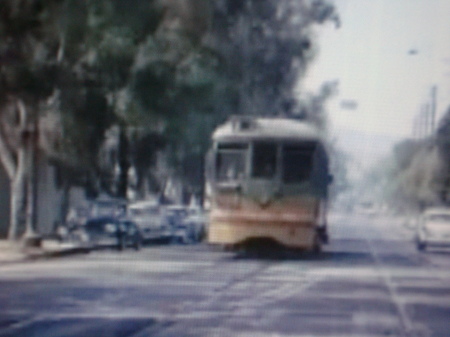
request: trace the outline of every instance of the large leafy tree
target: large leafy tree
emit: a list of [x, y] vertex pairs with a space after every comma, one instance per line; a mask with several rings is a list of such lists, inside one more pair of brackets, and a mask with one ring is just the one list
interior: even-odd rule
[[[33, 185], [34, 160], [38, 145], [45, 144], [45, 150], [65, 168], [70, 167], [72, 173], [86, 167], [90, 176], [99, 176], [101, 172], [97, 161], [99, 148], [107, 128], [116, 123], [121, 130], [119, 152], [119, 161], [124, 177], [129, 166], [127, 128], [136, 116], [135, 111], [144, 116], [156, 116], [157, 123], [171, 120], [171, 106], [176, 102], [181, 106], [180, 93], [175, 100], [169, 92], [188, 92], [192, 86], [188, 83], [182, 84], [183, 80], [189, 77], [189, 68], [197, 63], [189, 54], [196, 48], [195, 40], [189, 37], [197, 34], [192, 24], [188, 30], [169, 29], [174, 21], [170, 1], [110, 0], [56, 0], [50, 1], [32, 0], [2, 1], [0, 29], [1, 40], [0, 57], [1, 102], [0, 111], [0, 159], [11, 181], [11, 220], [9, 238], [16, 238], [23, 224], [31, 231], [33, 226]], [[190, 42], [182, 57], [171, 57], [178, 51], [170, 42], [180, 42], [186, 47], [185, 40]], [[158, 128], [140, 119], [141, 126], [153, 132]], [[164, 47], [164, 52], [147, 47], [157, 44]], [[184, 74], [178, 77], [177, 82], [173, 83], [172, 74]], [[42, 135], [56, 133], [50, 141]], [[172, 35], [178, 41], [170, 41]]]
[[338, 18], [332, 5], [326, 1], [318, 0], [216, 0], [211, 38], [211, 43], [220, 53], [225, 61], [230, 79], [235, 83], [236, 97], [234, 113], [241, 114], [266, 115], [289, 115], [296, 112], [298, 100], [295, 89], [306, 70], [316, 51], [312, 29], [315, 24], [321, 24], [329, 20], [333, 20], [338, 24]]

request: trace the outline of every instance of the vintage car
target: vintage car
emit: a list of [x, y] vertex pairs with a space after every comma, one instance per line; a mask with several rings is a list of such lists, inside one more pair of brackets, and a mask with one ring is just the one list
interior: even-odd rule
[[119, 250], [123, 250], [127, 247], [132, 247], [137, 250], [140, 249], [142, 242], [142, 236], [138, 227], [132, 220], [124, 219], [119, 219], [112, 217], [101, 217], [89, 219], [83, 227], [83, 229], [87, 236], [90, 245], [92, 249], [103, 248], [107, 247], [116, 248]]
[[172, 236], [173, 232], [169, 222], [167, 220], [165, 213], [164, 207], [153, 201], [141, 201], [133, 203], [128, 206], [128, 212], [127, 217], [133, 220], [137, 225], [144, 240], [170, 240]]
[[208, 222], [207, 217], [202, 209], [198, 208], [185, 207], [183, 212], [184, 216], [176, 218], [178, 219], [172, 223], [175, 225], [174, 237], [174, 241], [185, 243], [195, 243], [200, 242], [206, 237], [207, 227]]
[[450, 208], [429, 208], [421, 215], [416, 230], [416, 243], [418, 250], [424, 251], [428, 246], [443, 247], [450, 247]]

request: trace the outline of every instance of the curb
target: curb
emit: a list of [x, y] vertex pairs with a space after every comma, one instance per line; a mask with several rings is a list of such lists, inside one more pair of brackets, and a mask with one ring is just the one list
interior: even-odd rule
[[89, 253], [91, 249], [81, 247], [77, 247], [75, 248], [67, 249], [55, 250], [51, 250], [47, 251], [45, 250], [38, 252], [26, 253], [26, 259], [30, 259], [32, 260], [41, 258], [54, 257], [61, 257], [79, 253]]
[[28, 248], [22, 249], [20, 253], [17, 253], [17, 255], [10, 259], [0, 260], [0, 266], [8, 264], [20, 263], [34, 261], [42, 259], [48, 259], [52, 258], [68, 256], [76, 254], [85, 254], [90, 253], [91, 249], [87, 247], [72, 247], [68, 248], [56, 249], [47, 250], [40, 248]]

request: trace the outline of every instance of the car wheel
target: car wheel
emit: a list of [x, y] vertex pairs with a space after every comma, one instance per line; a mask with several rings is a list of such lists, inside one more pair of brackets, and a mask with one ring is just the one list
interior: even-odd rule
[[199, 235], [199, 241], [201, 242], [205, 240], [206, 238], [206, 231], [204, 227], [202, 225]]
[[125, 243], [125, 239], [123, 238], [119, 239], [118, 240], [118, 244], [117, 248], [119, 251], [123, 251], [124, 250], [126, 245]]
[[425, 251], [426, 247], [426, 244], [423, 242], [418, 240], [417, 243], [417, 249], [420, 251]]
[[199, 237], [199, 233], [197, 231], [193, 230], [191, 236], [191, 242], [195, 244], [196, 242], [197, 244], [200, 240]]
[[141, 249], [142, 245], [142, 239], [141, 237], [137, 237], [135, 240], [134, 244], [134, 248], [137, 252], [138, 251]]
[[195, 229], [191, 227], [188, 231], [186, 237], [186, 243], [195, 243], [196, 241], [196, 234]]
[[185, 236], [179, 236], [175, 239], [175, 243], [179, 245], [182, 245], [187, 244], [188, 240], [189, 239]]

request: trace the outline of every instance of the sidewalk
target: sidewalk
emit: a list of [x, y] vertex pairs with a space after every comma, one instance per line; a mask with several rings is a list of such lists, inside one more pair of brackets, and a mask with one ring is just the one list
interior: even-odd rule
[[22, 262], [40, 258], [61, 256], [66, 255], [83, 252], [89, 252], [88, 248], [74, 242], [60, 242], [56, 240], [43, 240], [41, 246], [42, 247], [25, 247], [19, 242], [12, 242], [5, 240], [0, 240], [0, 264], [7, 263]]
[[28, 257], [27, 256], [23, 250], [19, 243], [15, 243], [4, 240], [0, 240], [0, 263], [16, 262], [24, 260]]

